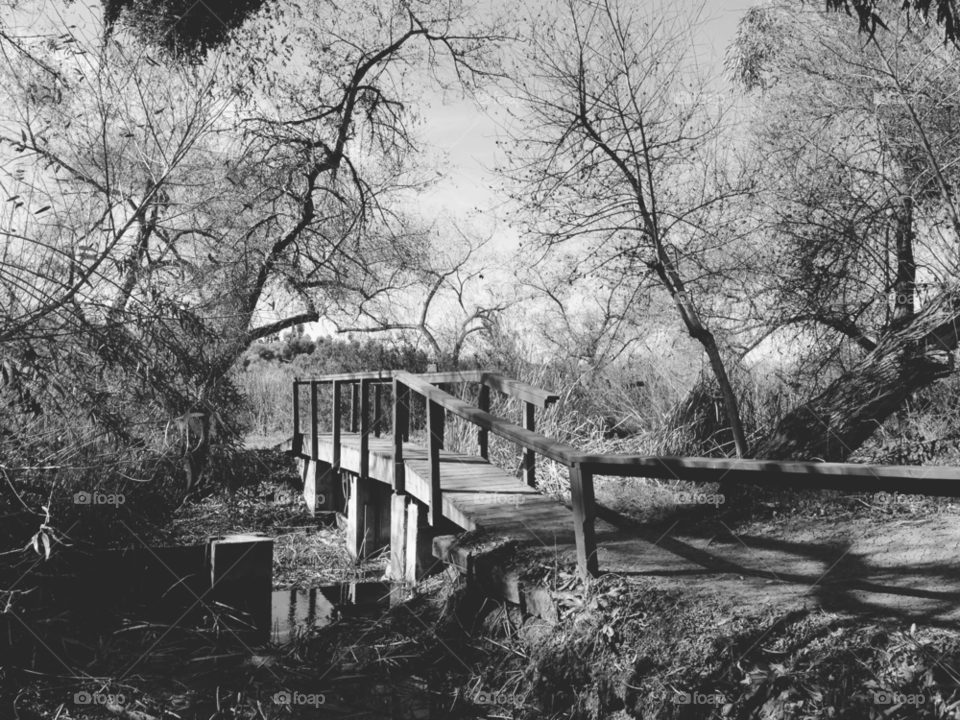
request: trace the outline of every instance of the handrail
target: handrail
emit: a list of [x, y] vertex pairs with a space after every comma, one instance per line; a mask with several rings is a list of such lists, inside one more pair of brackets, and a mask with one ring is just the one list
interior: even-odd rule
[[[501, 374], [484, 371], [455, 371], [449, 372], [420, 373], [415, 376], [432, 383], [456, 383], [477, 382], [496, 390], [505, 395], [512, 396], [545, 409], [558, 400], [560, 395], [529, 384], [509, 378]], [[396, 374], [405, 371], [391, 370], [336, 374], [314, 377], [308, 376], [295, 378], [294, 383], [298, 385], [314, 382], [322, 384], [327, 384], [337, 381], [354, 383], [365, 379], [377, 383], [391, 383]]]
[[534, 431], [527, 430], [520, 426], [481, 410], [470, 404], [433, 386], [416, 375], [401, 371], [396, 374], [396, 380], [453, 413], [486, 430], [562, 464], [569, 466], [571, 462], [570, 458], [582, 454], [577, 448], [550, 438]]
[[957, 496], [960, 491], [960, 468], [929, 466], [866, 465], [851, 463], [819, 462], [785, 462], [765, 460], [629, 455], [621, 454], [589, 454], [582, 453], [570, 456], [571, 462], [599, 475], [638, 476], [667, 479], [680, 478], [703, 482], [730, 482], [759, 485], [774, 484], [781, 486], [787, 481], [809, 488], [818, 487], [833, 489], [873, 489], [877, 491], [902, 487], [903, 481], [910, 481], [910, 491], [927, 495]]

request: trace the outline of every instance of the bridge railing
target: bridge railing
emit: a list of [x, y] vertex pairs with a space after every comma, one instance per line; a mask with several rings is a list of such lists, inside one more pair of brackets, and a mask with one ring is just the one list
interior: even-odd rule
[[[394, 491], [405, 493], [403, 443], [409, 440], [411, 391], [423, 397], [427, 406], [429, 474], [429, 519], [436, 526], [442, 514], [442, 494], [440, 482], [440, 452], [444, 443], [445, 412], [450, 412], [477, 426], [480, 452], [486, 457], [487, 433], [494, 433], [524, 449], [524, 470], [531, 485], [537, 453], [568, 468], [578, 559], [581, 573], [595, 575], [599, 573], [594, 525], [597, 515], [593, 479], [597, 475], [677, 479], [689, 481], [737, 483], [781, 488], [790, 487], [881, 492], [903, 492], [935, 496], [960, 497], [960, 468], [881, 466], [846, 463], [798, 462], [582, 453], [579, 449], [535, 432], [531, 407], [546, 407], [558, 397], [544, 390], [491, 373], [478, 372], [413, 374], [401, 371], [385, 373], [362, 373], [296, 380], [294, 384], [295, 451], [300, 437], [298, 385], [311, 385], [311, 431], [314, 460], [317, 446], [317, 386], [332, 382], [334, 390], [333, 427], [334, 467], [339, 471], [342, 384], [350, 384], [352, 398], [351, 427], [359, 429], [361, 441], [361, 475], [369, 470], [369, 415], [370, 385], [380, 390], [388, 382], [393, 388]], [[489, 388], [524, 399], [524, 427], [489, 413]], [[434, 385], [438, 383], [481, 382], [480, 406], [470, 404]]]
[[[311, 459], [316, 462], [320, 420], [318, 390], [321, 385], [332, 385], [333, 393], [331, 418], [333, 451], [333, 470], [339, 474], [340, 464], [344, 385], [348, 388], [350, 397], [347, 431], [360, 434], [361, 470], [365, 473], [369, 467], [369, 436], [381, 437], [383, 416], [382, 407], [384, 386], [392, 384], [394, 404], [392, 421], [397, 471], [394, 480], [394, 490], [403, 493], [404, 479], [402, 460], [402, 443], [409, 440], [410, 411], [407, 384], [397, 384], [394, 379], [403, 371], [375, 371], [370, 372], [335, 374], [316, 377], [298, 377], [293, 380], [293, 415], [294, 427], [293, 452], [300, 454], [303, 450], [303, 438], [310, 437]], [[461, 371], [424, 373], [411, 376], [433, 388], [433, 384], [476, 383], [480, 384], [478, 406], [484, 411], [489, 411], [490, 389], [523, 401], [523, 428], [535, 432], [535, 410], [546, 408], [558, 400], [559, 396], [541, 388], [488, 371]], [[535, 487], [536, 451], [524, 447], [522, 462], [524, 478], [529, 486]], [[303, 432], [300, 389], [303, 385], [309, 387], [309, 435]], [[477, 436], [479, 455], [488, 460], [488, 428], [478, 425]], [[434, 414], [433, 431], [442, 447], [443, 431]], [[370, 422], [371, 386], [373, 403], [373, 422]], [[430, 417], [428, 405], [428, 435], [430, 431]], [[442, 504], [437, 501], [438, 512]]]

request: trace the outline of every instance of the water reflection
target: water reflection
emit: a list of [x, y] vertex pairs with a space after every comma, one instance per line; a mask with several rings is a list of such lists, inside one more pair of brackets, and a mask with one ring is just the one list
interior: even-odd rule
[[402, 584], [382, 582], [363, 582], [300, 590], [296, 589], [273, 591], [272, 596], [269, 641], [273, 644], [283, 644], [309, 633], [312, 629], [325, 627], [336, 621], [343, 614], [365, 613], [379, 609], [385, 610], [403, 600], [408, 592]]

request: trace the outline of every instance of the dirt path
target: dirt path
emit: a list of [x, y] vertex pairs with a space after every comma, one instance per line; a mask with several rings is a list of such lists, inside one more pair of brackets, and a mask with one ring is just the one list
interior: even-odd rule
[[721, 522], [710, 529], [687, 522], [616, 530], [604, 523], [598, 527], [599, 565], [605, 572], [661, 578], [664, 585], [682, 588], [685, 593], [726, 599], [734, 615], [751, 616], [772, 605], [784, 610], [818, 608], [838, 614], [867, 614], [932, 625], [954, 624], [960, 619], [960, 519], [953, 514], [916, 519], [900, 520], [792, 520], [754, 525], [734, 536]]

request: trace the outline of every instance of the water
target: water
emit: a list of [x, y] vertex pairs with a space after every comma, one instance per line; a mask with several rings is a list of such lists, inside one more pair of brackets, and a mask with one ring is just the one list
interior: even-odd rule
[[361, 582], [302, 590], [292, 589], [272, 592], [270, 643], [276, 645], [284, 644], [300, 636], [308, 635], [311, 630], [330, 625], [343, 615], [363, 614], [385, 610], [405, 597], [405, 590], [402, 585], [386, 582]]

